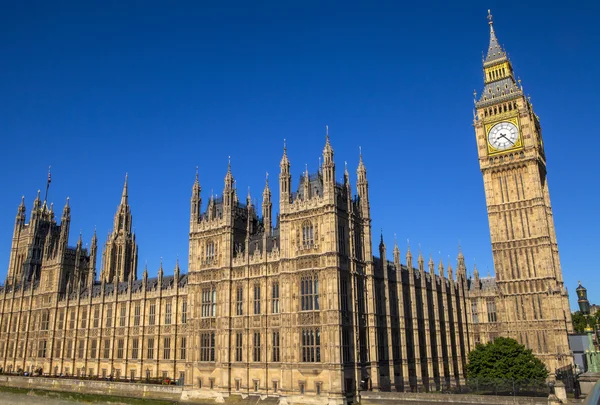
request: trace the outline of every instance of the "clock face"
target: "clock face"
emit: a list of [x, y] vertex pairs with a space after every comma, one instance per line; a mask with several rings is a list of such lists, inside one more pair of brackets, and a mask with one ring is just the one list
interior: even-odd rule
[[513, 147], [516, 143], [518, 139], [519, 132], [517, 127], [513, 123], [507, 122], [500, 122], [493, 127], [490, 131], [488, 136], [488, 140], [491, 146], [498, 150], [505, 150]]

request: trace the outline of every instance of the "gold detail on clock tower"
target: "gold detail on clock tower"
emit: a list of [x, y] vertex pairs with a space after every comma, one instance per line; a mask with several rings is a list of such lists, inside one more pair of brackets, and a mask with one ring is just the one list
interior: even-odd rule
[[571, 356], [567, 336], [572, 328], [568, 297], [563, 281], [548, 185], [546, 159], [542, 145], [542, 132], [539, 117], [534, 113], [532, 105], [515, 79], [511, 63], [496, 37], [491, 14], [489, 14], [490, 38], [488, 53], [483, 63], [485, 87], [475, 105], [476, 109], [474, 123], [480, 166], [483, 176], [496, 278], [479, 279], [478, 274], [472, 282], [469, 295], [473, 314], [493, 301], [498, 313], [497, 319], [473, 319], [472, 338], [474, 342], [484, 342], [499, 336], [513, 337], [532, 350], [546, 365], [550, 373], [571, 364]]

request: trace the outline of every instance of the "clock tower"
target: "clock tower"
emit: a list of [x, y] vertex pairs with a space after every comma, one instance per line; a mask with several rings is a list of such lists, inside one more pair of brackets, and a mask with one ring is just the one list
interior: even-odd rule
[[495, 271], [495, 285], [498, 316], [495, 327], [497, 334], [514, 338], [532, 350], [546, 365], [550, 373], [572, 362], [567, 335], [572, 329], [568, 297], [563, 281], [548, 185], [547, 166], [540, 121], [529, 99], [525, 97], [520, 81], [515, 80], [512, 64], [497, 39], [491, 15], [488, 10], [490, 33], [489, 49], [483, 62], [484, 90], [476, 101], [474, 125], [480, 166], [483, 176]]

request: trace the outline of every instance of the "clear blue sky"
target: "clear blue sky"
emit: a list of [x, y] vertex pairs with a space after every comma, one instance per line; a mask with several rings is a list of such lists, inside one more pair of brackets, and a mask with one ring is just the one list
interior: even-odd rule
[[395, 233], [404, 256], [407, 238], [415, 252], [420, 242], [424, 254], [455, 263], [459, 239], [471, 273], [474, 260], [483, 276], [493, 269], [483, 186], [478, 165], [472, 119], [473, 91], [483, 89], [481, 57], [488, 45], [487, 7], [492, 9], [498, 38], [505, 47], [542, 122], [548, 159], [549, 181], [564, 276], [574, 308], [577, 279], [587, 285], [591, 301], [600, 303], [598, 218], [599, 186], [596, 154], [600, 147], [597, 119], [599, 112], [598, 2], [574, 6], [565, 3], [447, 2], [290, 2], [21, 1], [4, 3], [0, 15], [0, 186], [0, 279], [5, 277], [16, 210], [23, 194], [29, 211], [38, 188], [44, 190], [48, 165], [52, 165], [51, 197], [59, 216], [67, 196], [71, 197], [72, 221], [70, 244], [75, 244], [80, 229], [89, 244], [95, 225], [102, 245], [111, 226], [126, 171], [130, 180], [130, 200], [139, 247], [140, 274], [146, 260], [151, 275], [156, 274], [161, 256], [167, 273], [171, 273], [178, 255], [187, 269], [189, 201], [196, 165], [199, 169], [205, 205], [212, 190], [221, 195], [229, 155], [242, 199], [249, 188], [259, 204], [266, 171], [270, 173], [275, 196], [284, 137], [292, 165], [294, 189], [306, 164], [314, 173], [325, 142], [325, 125], [329, 125], [339, 178], [347, 160], [354, 184], [359, 149], [361, 145], [369, 177], [375, 244], [382, 228], [390, 253]]

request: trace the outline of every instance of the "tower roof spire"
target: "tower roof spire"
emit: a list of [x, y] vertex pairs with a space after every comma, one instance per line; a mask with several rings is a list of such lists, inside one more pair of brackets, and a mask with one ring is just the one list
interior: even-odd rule
[[128, 203], [128, 173], [126, 173], [123, 189], [122, 193], [121, 204], [123, 205], [127, 205]]
[[497, 61], [501, 59], [506, 59], [506, 54], [500, 45], [496, 36], [495, 31], [493, 25], [493, 20], [492, 15], [490, 10], [488, 8], [488, 22], [490, 26], [490, 40], [489, 44], [488, 53], [484, 62], [485, 64]]

